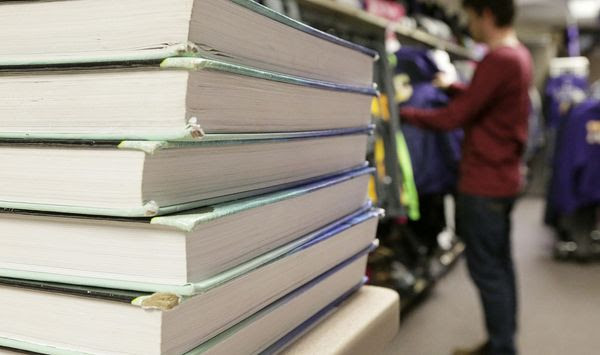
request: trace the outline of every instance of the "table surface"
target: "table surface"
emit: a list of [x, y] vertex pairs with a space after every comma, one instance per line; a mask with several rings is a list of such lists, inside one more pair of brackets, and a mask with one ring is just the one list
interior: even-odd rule
[[284, 350], [281, 354], [290, 355], [307, 355], [311, 354], [330, 355], [378, 354], [382, 353], [395, 336], [398, 330], [400, 317], [400, 308], [399, 297], [396, 291], [384, 288], [371, 286], [364, 286], [354, 295], [315, 327]]

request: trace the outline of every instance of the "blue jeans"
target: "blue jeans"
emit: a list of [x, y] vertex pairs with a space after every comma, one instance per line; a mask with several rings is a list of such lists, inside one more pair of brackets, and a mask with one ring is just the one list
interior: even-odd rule
[[514, 198], [496, 198], [459, 194], [457, 201], [457, 233], [464, 242], [466, 247], [465, 252], [469, 273], [477, 288], [482, 302], [488, 336], [487, 353], [493, 355], [516, 355], [515, 337], [517, 326], [517, 295], [515, 274], [512, 257], [510, 236], [511, 226], [510, 216], [515, 200]]

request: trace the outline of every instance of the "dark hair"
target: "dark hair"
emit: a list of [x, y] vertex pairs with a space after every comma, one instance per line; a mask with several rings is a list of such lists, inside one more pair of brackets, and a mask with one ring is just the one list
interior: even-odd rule
[[498, 27], [506, 27], [513, 24], [516, 13], [516, 9], [514, 0], [463, 0], [463, 7], [473, 9], [478, 15], [482, 15], [485, 9], [489, 9], [495, 18], [495, 22]]

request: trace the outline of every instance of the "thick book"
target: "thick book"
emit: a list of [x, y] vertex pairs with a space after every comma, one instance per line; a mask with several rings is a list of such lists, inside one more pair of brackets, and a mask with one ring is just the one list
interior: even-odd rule
[[[352, 281], [331, 293], [333, 297], [324, 302], [323, 306], [358, 282], [364, 274], [366, 255], [374, 247], [373, 240], [377, 223], [377, 214], [367, 213], [333, 229], [328, 230], [296, 245], [292, 243], [292, 249], [285, 247], [225, 273], [206, 282], [201, 293], [190, 297], [182, 297], [173, 293], [157, 293], [146, 295], [131, 291], [115, 290], [0, 277], [0, 314], [10, 320], [35, 320], [35, 322], [0, 322], [0, 345], [40, 351], [23, 345], [44, 346], [56, 353], [64, 350], [87, 353], [109, 353], [178, 354], [193, 349], [217, 336], [315, 278], [334, 269], [352, 270]], [[339, 266], [349, 263], [356, 266], [349, 268]], [[266, 335], [258, 328], [259, 336]], [[277, 334], [273, 341], [282, 335]], [[351, 261], [360, 261], [358, 265]], [[320, 290], [321, 297], [325, 290]]]
[[146, 291], [160, 291], [177, 289], [178, 294], [191, 294], [194, 290], [193, 284], [199, 282], [290, 242], [330, 225], [336, 225], [368, 210], [367, 185], [372, 168], [365, 168], [313, 183], [272, 193], [165, 216], [140, 219], [113, 218], [82, 215], [54, 214], [26, 211], [0, 211], [0, 276], [73, 283], [79, 277], [83, 283], [93, 286], [125, 287]]
[[127, 140], [207, 140], [223, 134], [317, 131], [368, 126], [371, 119], [370, 112], [371, 100], [376, 91], [372, 87], [358, 88], [273, 73], [201, 58], [168, 58], [161, 63], [162, 69], [157, 66], [106, 68], [79, 70], [6, 71], [0, 78], [0, 138]]
[[[306, 284], [231, 328], [185, 354], [190, 355], [204, 354], [209, 355], [250, 354], [270, 355], [277, 354], [281, 343], [287, 343], [296, 333], [307, 327], [312, 327], [359, 290], [368, 279], [364, 276], [357, 284], [358, 276], [364, 273], [365, 266], [363, 258], [353, 258]], [[350, 279], [355, 282], [354, 286], [347, 288], [351, 283]]]
[[225, 59], [230, 62], [292, 75], [362, 86], [371, 86], [375, 52], [309, 27], [249, 0], [78, 0], [70, 1], [1, 2], [0, 7], [0, 66], [23, 65], [61, 65], [77, 63], [128, 62], [163, 58], [176, 55], [185, 56], [201, 55], [210, 59]]
[[39, 143], [35, 141], [4, 141], [0, 146], [0, 207], [29, 210], [134, 217], [150, 216], [176, 212], [267, 192], [336, 174], [364, 165], [368, 129], [359, 129], [314, 133], [287, 137], [283, 134], [255, 139], [191, 142], [125, 141], [121, 142], [75, 141], [63, 143]]

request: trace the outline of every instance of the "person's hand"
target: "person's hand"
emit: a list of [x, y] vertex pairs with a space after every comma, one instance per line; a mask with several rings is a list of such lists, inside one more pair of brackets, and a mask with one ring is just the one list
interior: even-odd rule
[[434, 86], [443, 90], [446, 90], [454, 83], [451, 77], [451, 76], [444, 72], [438, 72], [435, 77], [432, 83]]

